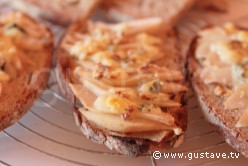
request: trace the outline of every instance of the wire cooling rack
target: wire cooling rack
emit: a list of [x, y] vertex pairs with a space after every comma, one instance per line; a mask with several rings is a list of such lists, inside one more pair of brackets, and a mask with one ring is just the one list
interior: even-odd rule
[[[172, 165], [178, 166], [209, 165], [213, 166], [224, 165], [230, 166], [235, 165], [247, 165], [247, 161], [243, 156], [239, 156], [238, 159], [217, 157], [213, 158], [191, 158], [192, 156], [197, 157], [196, 153], [224, 153], [237, 152], [223, 141], [223, 140], [215, 131], [204, 119], [193, 92], [189, 92], [188, 96], [189, 100], [189, 122], [187, 131], [185, 141], [179, 148], [167, 151], [173, 153], [183, 153], [187, 158], [175, 159], [162, 157], [157, 160], [152, 157], [148, 154], [137, 158], [132, 158], [126, 157], [108, 149], [102, 145], [96, 144], [85, 138], [81, 133], [75, 124], [72, 113], [72, 109], [64, 97], [59, 90], [58, 84], [56, 82], [54, 69], [52, 70], [47, 89], [45, 91], [26, 115], [18, 122], [0, 133], [0, 165], [7, 166], [45, 166], [73, 166], [84, 165], [88, 166], [103, 165], [109, 166], [124, 165], [146, 166], [151, 165], [155, 166]], [[248, 10], [246, 9], [248, 5], [248, 1], [243, 0], [229, 1], [229, 11], [225, 14], [217, 12], [209, 11], [200, 12], [195, 9], [190, 12], [178, 23], [177, 28], [179, 29], [181, 41], [183, 46], [182, 50], [184, 54], [187, 50], [187, 46], [197, 30], [209, 24], [220, 24], [226, 21], [233, 21], [243, 26], [248, 25]], [[61, 36], [65, 32], [63, 28], [51, 26], [57, 36]]]

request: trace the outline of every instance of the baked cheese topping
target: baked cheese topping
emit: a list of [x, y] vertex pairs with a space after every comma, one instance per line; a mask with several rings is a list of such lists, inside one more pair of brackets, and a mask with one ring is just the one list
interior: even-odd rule
[[0, 16], [0, 97], [3, 92], [3, 86], [6, 84], [18, 75], [17, 72], [20, 71], [25, 71], [25, 65], [34, 65], [32, 61], [26, 54], [26, 52], [37, 51], [43, 49], [46, 44], [46, 39], [49, 34], [45, 31], [43, 27], [40, 27], [40, 25], [36, 25], [32, 20], [22, 13], [13, 11], [14, 12], [9, 12]]
[[[153, 35], [141, 30], [137, 31], [133, 29], [129, 30], [130, 25], [126, 24], [115, 25], [115, 26], [98, 23], [93, 23], [89, 22], [87, 26], [87, 33], [76, 33], [69, 35], [63, 44], [63, 46], [68, 52], [77, 62], [77, 66], [74, 71], [74, 75], [78, 82], [92, 92], [95, 96], [90, 100], [90, 95], [86, 96], [86, 90], [80, 95], [78, 85], [72, 84], [70, 85], [74, 93], [81, 102], [89, 110], [80, 109], [83, 115], [89, 120], [101, 127], [108, 130], [122, 133], [129, 132], [158, 131], [166, 130], [173, 131], [179, 135], [183, 131], [175, 124], [174, 117], [169, 112], [173, 110], [179, 110], [182, 106], [180, 100], [174, 98], [178, 94], [187, 91], [187, 87], [183, 84], [183, 76], [180, 70], [172, 70], [163, 66], [155, 64], [162, 58], [164, 58], [163, 45], [164, 45], [163, 38]], [[103, 119], [98, 121], [99, 116]]]
[[230, 23], [226, 23], [223, 27], [216, 27], [205, 30], [201, 32], [200, 37], [201, 37], [198, 41], [198, 46], [199, 46], [196, 50], [196, 56], [198, 60], [202, 63], [203, 67], [200, 72], [201, 77], [206, 84], [214, 84], [217, 86], [214, 90], [215, 95], [220, 96], [225, 96], [224, 106], [226, 110], [238, 109], [243, 112], [243, 114], [235, 126], [240, 127], [248, 127], [248, 120], [247, 116], [248, 112], [248, 30], [241, 29], [237, 27]]

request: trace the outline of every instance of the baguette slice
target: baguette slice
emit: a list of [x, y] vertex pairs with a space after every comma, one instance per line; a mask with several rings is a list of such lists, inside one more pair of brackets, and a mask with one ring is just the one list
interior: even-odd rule
[[178, 19], [195, 4], [195, 0], [182, 0], [178, 1], [172, 0], [155, 0], [157, 1], [151, 0], [125, 0], [121, 1], [113, 0], [103, 0], [102, 5], [103, 9], [107, 11], [107, 15], [111, 18], [118, 21], [121, 21], [133, 19], [137, 19], [151, 17], [163, 17], [166, 26], [168, 26], [168, 29], [175, 24]]
[[[225, 141], [235, 149], [240, 152], [246, 157], [248, 157], [248, 132], [247, 123], [248, 125], [247, 110], [245, 104], [247, 100], [246, 92], [245, 91], [248, 88], [241, 88], [244, 86], [241, 82], [245, 81], [243, 76], [239, 77], [242, 72], [239, 74], [239, 65], [247, 55], [244, 55], [246, 48], [241, 51], [231, 51], [234, 49], [239, 49], [244, 46], [239, 42], [244, 44], [247, 43], [247, 31], [241, 28], [236, 27], [231, 24], [225, 24], [224, 26], [220, 27], [211, 26], [204, 29], [198, 33], [198, 34], [192, 42], [188, 56], [188, 66], [190, 73], [191, 82], [199, 101], [203, 113], [205, 117], [212, 125], [216, 127], [219, 133], [224, 137]], [[244, 91], [244, 95], [237, 93], [239, 89], [245, 90]], [[217, 50], [218, 53], [207, 54], [211, 51]], [[228, 40], [232, 41], [231, 47], [228, 46]], [[231, 64], [232, 66], [231, 70], [226, 70]], [[213, 67], [206, 67], [206, 65], [210, 65]], [[236, 35], [235, 34], [236, 31], [240, 31]], [[229, 37], [233, 35], [231, 40]], [[206, 72], [210, 69], [210, 73]], [[204, 40], [205, 44], [202, 44]]]
[[1, 88], [0, 97], [0, 130], [2, 130], [19, 120], [29, 109], [35, 100], [42, 92], [46, 85], [48, 78], [52, 59], [53, 43], [53, 37], [51, 32], [43, 25], [37, 22], [27, 15], [18, 11], [9, 11], [0, 15], [0, 38], [1, 42], [0, 45], [0, 84]]
[[89, 17], [98, 5], [100, 2], [100, 0], [51, 0], [53, 1], [47, 0], [12, 0], [12, 2], [11, 3], [15, 6], [13, 7], [24, 9], [22, 10], [29, 11], [31, 8], [34, 12], [35, 10], [36, 15], [40, 15], [41, 17], [50, 21], [54, 23], [63, 25], [67, 25], [71, 23], [80, 19], [85, 19]]
[[[88, 59], [87, 64], [85, 60], [80, 61], [77, 57], [72, 56], [71, 50], [67, 47], [74, 46], [79, 41], [84, 42], [91, 41], [84, 38], [88, 32], [96, 27], [108, 28], [114, 31], [117, 29], [125, 29], [123, 33], [116, 33], [120, 35], [125, 34], [133, 37], [138, 33], [159, 36], [163, 39], [163, 55], [158, 60], [154, 61], [154, 65], [144, 67], [139, 69], [146, 71], [145, 76], [157, 72], [158, 68], [162, 70], [158, 71], [162, 73], [161, 77], [169, 73], [174, 73], [168, 79], [174, 79], [177, 83], [176, 78], [179, 78], [180, 85], [184, 85], [184, 78], [182, 76], [184, 63], [180, 61], [181, 57], [179, 48], [177, 44], [178, 42], [177, 33], [172, 29], [167, 35], [161, 31], [162, 19], [158, 18], [139, 20], [117, 24], [110, 24], [87, 22], [78, 22], [72, 25], [62, 40], [56, 53], [57, 57], [57, 78], [62, 91], [72, 103], [75, 107], [74, 112], [74, 116], [77, 124], [86, 137], [97, 143], [104, 144], [110, 149], [114, 149], [123, 154], [130, 156], [138, 156], [153, 150], [166, 149], [177, 146], [183, 142], [183, 134], [186, 129], [187, 123], [187, 112], [183, 99], [184, 93], [187, 88], [182, 88], [180, 92], [175, 92], [174, 101], [167, 100], [172, 96], [164, 94], [159, 97], [157, 102], [168, 106], [170, 104], [172, 108], [168, 108], [167, 113], [159, 112], [151, 115], [135, 111], [131, 114], [132, 118], [125, 122], [125, 116], [122, 118], [121, 114], [126, 104], [136, 101], [137, 96], [131, 101], [127, 101], [115, 107], [107, 107], [109, 100], [104, 98], [104, 94], [108, 91], [115, 88], [121, 91], [124, 87], [124, 92], [128, 96], [133, 94], [132, 87], [145, 81], [145, 79], [139, 79], [132, 83], [132, 86], [127, 88], [125, 83], [121, 84], [115, 79], [115, 83], [104, 79], [98, 79], [90, 76], [88, 72], [97, 68], [96, 64]], [[91, 46], [81, 49], [75, 49], [74, 51], [83, 56]], [[127, 71], [133, 72], [137, 73], [138, 69], [129, 67]], [[172, 89], [170, 92], [170, 86], [163, 91], [174, 94]], [[95, 31], [90, 34], [96, 35], [102, 31]], [[152, 42], [159, 42], [156, 37]], [[127, 98], [123, 97], [115, 99], [121, 100]], [[176, 84], [172, 84], [171, 88], [175, 88]], [[107, 38], [102, 39], [102, 44], [108, 37], [104, 36]], [[96, 100], [96, 98], [103, 95], [103, 97]], [[85, 68], [82, 70], [81, 66], [82, 64]], [[150, 55], [158, 56], [155, 53]], [[132, 44], [131, 40], [128, 44]], [[176, 71], [180, 71], [179, 75]], [[118, 58], [113, 58], [118, 61]], [[169, 68], [169, 70], [164, 68], [163, 67]], [[125, 79], [130, 80], [129, 77]]]

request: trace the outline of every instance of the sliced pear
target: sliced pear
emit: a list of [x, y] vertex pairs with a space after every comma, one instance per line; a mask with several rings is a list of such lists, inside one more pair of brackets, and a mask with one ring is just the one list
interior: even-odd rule
[[241, 127], [248, 127], [248, 109], [244, 110], [244, 112], [239, 120], [236, 125], [236, 127], [240, 128]]
[[171, 100], [166, 100], [162, 101], [158, 100], [143, 100], [139, 101], [139, 103], [144, 104], [151, 104], [161, 107], [181, 107], [181, 103]]
[[139, 92], [140, 98], [136, 98], [136, 102], [137, 100], [139, 103], [143, 105], [146, 104], [150, 104], [155, 105], [161, 107], [180, 107], [181, 105], [181, 103], [175, 101], [170, 99], [170, 95], [165, 93], [154, 93], [144, 92], [146, 93], [141, 92], [140, 94]]
[[144, 32], [145, 33], [156, 33], [161, 30], [161, 29], [163, 26], [163, 19], [162, 19], [158, 17], [153, 17], [155, 18], [149, 18], [126, 22], [125, 23], [121, 23], [114, 25], [110, 26], [111, 29], [116, 31], [118, 32], [120, 31], [126, 34], [127, 35], [135, 35], [135, 34]]
[[129, 133], [125, 136], [128, 137], [135, 138], [148, 139], [152, 141], [158, 142], [162, 141], [163, 138], [165, 138], [165, 136], [169, 135], [171, 131], [150, 131], [146, 132], [139, 132], [133, 133]]
[[[130, 120], [123, 120], [120, 115], [110, 114], [102, 113], [98, 113], [90, 111], [84, 110], [86, 109], [81, 108], [80, 111], [84, 117], [88, 120], [101, 127], [111, 131], [120, 132], [125, 132], [123, 133], [130, 132], [137, 132], [152, 131], [171, 130], [175, 131], [175, 128], [175, 127], [168, 126], [164, 124], [157, 122], [151, 121], [146, 119], [138, 118], [135, 117]], [[178, 129], [178, 128], [176, 129], [177, 131]]]
[[140, 72], [148, 74], [146, 73], [155, 73], [156, 78], [160, 78], [162, 80], [168, 80], [173, 81], [182, 80], [183, 78], [183, 76], [181, 72], [177, 70], [167, 69], [169, 68], [158, 66], [159, 65], [150, 64], [145, 66], [144, 66], [139, 69], [140, 71]]
[[188, 89], [187, 87], [179, 83], [163, 82], [162, 85], [161, 92], [166, 93], [175, 93], [187, 91]]
[[[134, 75], [121, 75], [120, 78], [116, 79], [113, 79], [101, 78], [100, 81], [97, 80], [92, 78], [92, 72], [90, 71], [85, 70], [83, 67], [77, 67], [74, 71], [75, 75], [78, 76], [83, 80], [90, 80], [95, 83], [97, 82], [102, 82], [95, 85], [97, 85], [103, 87], [101, 88], [106, 88], [111, 86], [122, 87], [129, 86], [127, 87], [137, 86], [141, 81], [154, 79], [154, 74], [150, 73], [142, 73]], [[183, 78], [181, 73], [179, 72], [174, 73], [176, 74], [171, 74], [171, 72], [169, 73], [155, 73], [155, 78], [162, 80], [173, 81], [182, 80]], [[176, 83], [175, 87], [177, 85]]]
[[99, 81], [92, 79], [86, 79], [80, 78], [80, 82], [82, 82], [86, 88], [90, 89], [96, 96], [101, 96], [106, 94], [111, 87], [103, 84], [104, 83], [99, 82]]
[[153, 121], [158, 122], [165, 124], [169, 126], [173, 126], [174, 124], [174, 117], [171, 115], [167, 113], [161, 112], [162, 113], [157, 113], [141, 112], [134, 112], [133, 114], [132, 112], [132, 117], [145, 119]]
[[238, 87], [235, 87], [234, 92], [228, 97], [224, 103], [225, 109], [246, 109], [248, 106], [248, 84], [246, 83], [242, 84], [236, 86]]
[[[145, 119], [153, 121], [158, 122], [165, 124], [169, 126], [174, 126], [174, 117], [171, 115], [167, 113], [161, 111], [160, 113], [155, 113], [151, 111], [152, 112], [143, 112], [135, 110], [135, 111], [131, 113], [131, 117]], [[113, 111], [101, 109], [102, 110], [95, 109], [93, 108], [89, 110], [93, 112], [99, 113], [114, 114], [119, 116], [125, 112], [117, 111]]]
[[96, 99], [96, 96], [87, 88], [81, 84], [72, 84], [70, 83], [69, 85], [74, 94], [84, 106], [85, 107], [89, 109], [93, 107], [93, 104]]

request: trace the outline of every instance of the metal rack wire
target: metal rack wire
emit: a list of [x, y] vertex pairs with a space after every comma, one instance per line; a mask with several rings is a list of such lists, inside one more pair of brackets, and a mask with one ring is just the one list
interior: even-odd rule
[[[70, 106], [59, 90], [58, 85], [52, 73], [48, 88], [31, 109], [21, 120], [11, 127], [0, 133], [0, 165], [7, 166], [11, 165], [15, 166], [42, 165], [52, 165], [67, 166], [84, 165], [88, 166], [103, 165], [140, 165], [144, 166], [148, 165], [157, 166], [171, 164], [180, 166], [183, 165], [218, 165], [222, 164], [231, 165], [235, 164], [246, 165], [247, 160], [241, 156], [237, 159], [208, 158], [202, 159], [162, 159], [156, 160], [149, 154], [136, 158], [128, 158], [106, 148], [105, 146], [96, 144], [85, 138], [78, 129], [75, 124]], [[235, 151], [226, 144], [223, 140], [205, 120], [202, 115], [193, 92], [188, 93], [189, 105], [189, 123], [184, 144], [178, 148], [168, 152], [177, 153], [181, 152], [186, 154], [200, 152], [223, 152], [227, 153]], [[245, 18], [248, 17], [248, 12], [245, 8], [245, 4], [248, 5], [248, 1], [242, 0], [234, 2], [230, 0], [230, 2], [238, 4], [231, 4], [232, 8], [231, 13], [225, 15], [213, 12], [200, 13], [194, 10], [186, 15], [183, 20], [181, 20], [177, 26], [181, 35], [183, 45], [187, 45], [197, 30], [209, 24], [218, 24], [228, 19], [237, 22], [245, 23]], [[52, 26], [55, 34], [62, 34], [64, 29]], [[184, 54], [188, 47], [182, 48]], [[235, 14], [235, 10], [241, 11]]]

